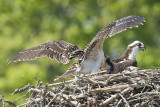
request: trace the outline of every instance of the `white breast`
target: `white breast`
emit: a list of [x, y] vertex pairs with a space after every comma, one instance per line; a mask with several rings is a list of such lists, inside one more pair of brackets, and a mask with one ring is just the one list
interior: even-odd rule
[[[104, 62], [104, 55], [103, 51], [99, 51], [97, 55], [96, 57], [96, 55], [90, 58], [88, 58], [83, 62], [82, 62], [81, 66], [82, 64], [81, 69], [81, 71], [79, 72], [86, 73], [94, 73], [98, 72], [98, 71], [100, 67], [102, 62]], [[93, 58], [94, 57], [96, 58]]]
[[136, 60], [137, 55], [139, 51], [138, 47], [134, 47], [132, 50], [131, 54], [129, 55], [128, 59], [135, 60]]

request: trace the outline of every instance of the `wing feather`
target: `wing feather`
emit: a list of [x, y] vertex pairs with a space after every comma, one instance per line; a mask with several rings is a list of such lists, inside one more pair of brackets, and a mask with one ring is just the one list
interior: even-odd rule
[[82, 53], [83, 55], [83, 50], [79, 49], [78, 47], [67, 42], [62, 40], [57, 41], [51, 42], [50, 42], [42, 44], [26, 50], [18, 53], [18, 54], [10, 58], [8, 61], [10, 62], [14, 61], [12, 62], [22, 61], [33, 60], [40, 57], [45, 56], [52, 59], [54, 58], [59, 62], [65, 64], [69, 63], [72, 58], [75, 58], [81, 56]]
[[106, 38], [111, 37], [117, 34], [118, 33], [119, 33], [126, 30], [128, 28], [136, 27], [140, 24], [144, 24], [142, 23], [146, 21], [145, 20], [142, 16], [128, 16], [126, 17], [125, 17], [115, 21], [116, 22], [113, 22], [102, 29], [97, 33], [97, 34], [88, 45], [85, 51], [87, 55], [88, 54], [89, 54], [93, 48], [97, 45], [97, 44], [101, 39], [101, 47], [103, 47], [103, 43], [105, 39]]
[[114, 22], [116, 23], [112, 30], [108, 36], [106, 34], [106, 37], [111, 37], [118, 33], [119, 33], [127, 29], [127, 28], [138, 27], [138, 24], [143, 24], [144, 20], [145, 21], [144, 17], [140, 16], [129, 16], [122, 18]]

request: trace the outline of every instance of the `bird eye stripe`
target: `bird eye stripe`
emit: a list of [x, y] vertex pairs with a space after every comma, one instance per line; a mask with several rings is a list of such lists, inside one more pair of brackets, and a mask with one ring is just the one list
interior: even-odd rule
[[141, 44], [139, 43], [137, 43], [137, 46], [141, 46]]

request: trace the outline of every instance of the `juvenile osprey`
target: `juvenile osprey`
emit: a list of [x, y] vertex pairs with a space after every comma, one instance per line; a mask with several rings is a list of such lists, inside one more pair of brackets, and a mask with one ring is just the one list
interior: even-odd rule
[[145, 21], [143, 17], [141, 16], [129, 16], [122, 18], [114, 22], [113, 22], [99, 31], [97, 34], [91, 41], [87, 46], [87, 48], [83, 50], [79, 49], [78, 47], [67, 42], [61, 40], [59, 41], [45, 43], [41, 45], [28, 49], [22, 52], [20, 52], [16, 55], [10, 58], [9, 61], [10, 62], [15, 61], [13, 62], [20, 61], [32, 60], [42, 56], [46, 56], [52, 59], [54, 58], [58, 61], [64, 64], [65, 64], [69, 63], [72, 58], [79, 58], [79, 60], [75, 63], [68, 69], [66, 73], [72, 72], [75, 71], [83, 73], [96, 73], [100, 67], [104, 67], [105, 68], [109, 71], [112, 71], [113, 69], [113, 64], [110, 60], [108, 56], [105, 55], [102, 48], [103, 48], [103, 43], [106, 38], [114, 36], [114, 35], [123, 31], [127, 29], [127, 28], [138, 27], [138, 24], [143, 24], [144, 20]]
[[[114, 59], [111, 62], [110, 59], [107, 57], [109, 56], [105, 56], [106, 58], [104, 59], [109, 59], [108, 60], [108, 62], [106, 61], [107, 63], [110, 63], [111, 63], [112, 67], [110, 70], [112, 71], [108, 73], [110, 73], [114, 74], [115, 73], [119, 73], [123, 71], [128, 67], [130, 66], [134, 66], [137, 67], [137, 63], [136, 59], [138, 52], [143, 51], [147, 48], [146, 47], [142, 42], [138, 41], [134, 41], [133, 43], [129, 44], [126, 51], [118, 58]], [[57, 80], [64, 77], [69, 77], [71, 75], [75, 75], [76, 71], [75, 73], [76, 67], [76, 62], [74, 66], [74, 64], [63, 74], [54, 80]], [[100, 70], [100, 71], [104, 70], [103, 66]]]
[[138, 41], [134, 41], [133, 43], [129, 44], [126, 51], [118, 58], [112, 60], [114, 63], [114, 69], [112, 73], [116, 73], [121, 72], [126, 68], [130, 66], [134, 66], [137, 67], [137, 63], [136, 59], [138, 52], [143, 51], [147, 48], [146, 47], [142, 42]]

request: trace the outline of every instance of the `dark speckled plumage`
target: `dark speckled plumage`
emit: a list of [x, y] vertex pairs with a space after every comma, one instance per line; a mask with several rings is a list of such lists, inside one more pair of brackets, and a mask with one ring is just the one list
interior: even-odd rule
[[[97, 53], [98, 51], [96, 50], [102, 50], [103, 46], [103, 43], [106, 38], [114, 36], [114, 35], [123, 31], [127, 29], [128, 28], [137, 27], [139, 23], [140, 24], [143, 24], [144, 20], [144, 18], [140, 16], [128, 16], [114, 22], [113, 22], [102, 29], [97, 33], [97, 34], [91, 41], [87, 46], [88, 47], [84, 50], [84, 54], [79, 61], [79, 62], [74, 63], [64, 74], [59, 77], [59, 78], [64, 77], [68, 75], [73, 73], [73, 71], [75, 71], [77, 67], [77, 66], [81, 66], [81, 62], [82, 62], [88, 58], [92, 55]], [[105, 57], [106, 59], [106, 65], [108, 64], [110, 66], [110, 70], [114, 71], [112, 70], [114, 69], [112, 64], [111, 61], [107, 61], [111, 59], [107, 59], [110, 57]], [[117, 66], [116, 64], [116, 68], [117, 70]], [[96, 49], [97, 48], [99, 49]]]
[[[68, 75], [68, 71], [69, 72], [73, 73], [73, 71], [77, 71], [77, 69], [81, 68], [81, 64], [86, 60], [89, 58], [90, 59], [92, 59], [96, 61], [99, 61], [99, 59], [95, 59], [100, 57], [94, 57], [97, 56], [98, 56], [100, 51], [103, 51], [103, 43], [106, 38], [111, 37], [121, 32], [126, 30], [127, 28], [138, 27], [139, 24], [143, 24], [144, 20], [145, 19], [141, 16], [128, 16], [123, 18], [122, 18], [113, 22], [102, 29], [96, 35], [87, 46], [87, 48], [83, 50], [79, 49], [78, 47], [67, 42], [62, 40], [51, 42], [45, 43], [32, 48], [26, 50], [22, 52], [20, 52], [16, 55], [12, 57], [8, 60], [10, 62], [15, 61], [13, 62], [20, 61], [33, 60], [40, 57], [44, 56], [48, 57], [52, 59], [55, 58], [57, 61], [62, 63], [65, 64], [69, 63], [72, 58], [79, 58], [79, 60], [70, 67], [66, 72]], [[103, 56], [105, 60], [107, 60], [105, 63], [106, 67], [110, 67], [113, 64], [109, 64], [110, 61], [109, 61]], [[101, 64], [103, 63], [101, 62], [97, 62]], [[92, 61], [91, 64], [92, 66]], [[84, 70], [83, 72], [85, 72]], [[104, 66], [104, 63], [103, 64]]]
[[22, 61], [33, 60], [40, 57], [45, 56], [52, 59], [55, 58], [57, 61], [62, 63], [65, 64], [69, 63], [72, 58], [80, 57], [84, 52], [76, 46], [69, 43], [65, 41], [61, 40], [58, 41], [50, 42], [42, 44], [26, 50], [18, 53], [18, 54], [12, 57], [8, 60], [10, 62], [15, 61], [13, 62]]

